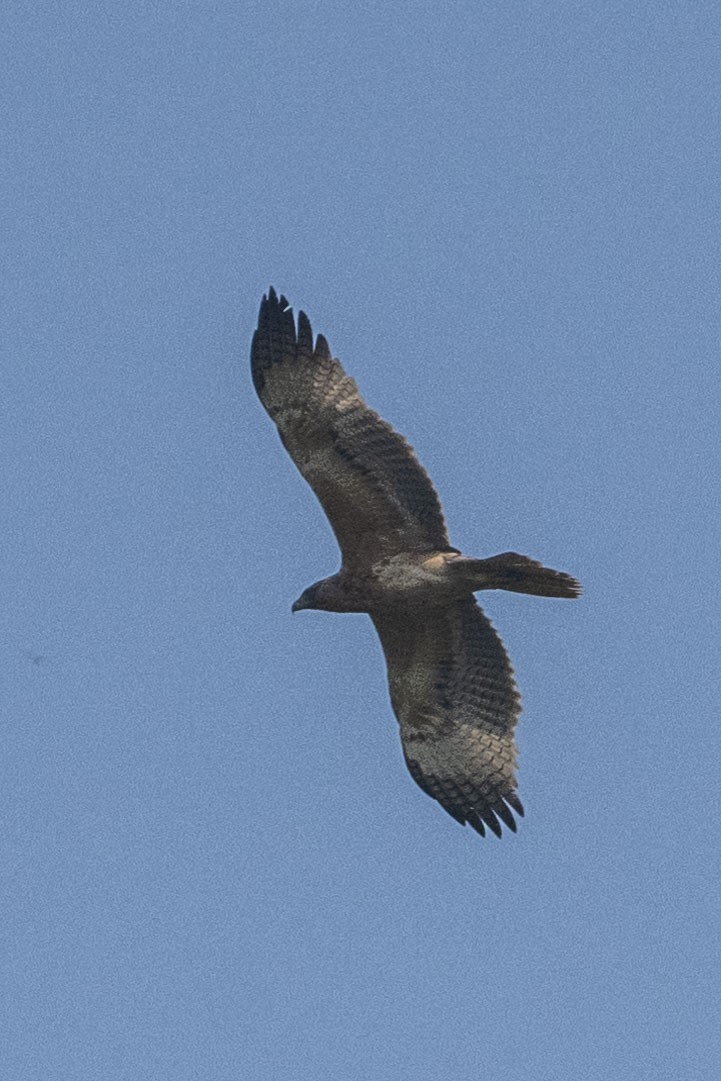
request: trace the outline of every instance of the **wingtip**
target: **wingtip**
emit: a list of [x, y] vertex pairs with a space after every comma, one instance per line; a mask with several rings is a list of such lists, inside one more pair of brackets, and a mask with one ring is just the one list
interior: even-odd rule
[[519, 827], [513, 816], [513, 810], [520, 817], [524, 817], [524, 807], [514, 792], [505, 796], [498, 804], [460, 816], [450, 811], [454, 818], [470, 826], [485, 839], [488, 829], [499, 838], [503, 837], [502, 823], [513, 833], [517, 833]]
[[283, 293], [278, 295], [274, 287], [270, 286], [267, 293], [263, 295], [260, 306], [257, 327], [251, 340], [251, 367], [253, 383], [257, 392], [262, 400], [266, 381], [266, 371], [275, 364], [293, 359], [296, 352], [296, 328], [292, 309]]
[[269, 286], [267, 294], [264, 294], [261, 303], [261, 310], [263, 306], [277, 308], [283, 313], [292, 307], [284, 294], [278, 294], [273, 286]]
[[478, 816], [473, 816], [467, 819], [467, 822], [481, 837], [485, 838], [486, 834], [485, 826], [483, 820]]
[[502, 838], [502, 830], [501, 825], [493, 810], [488, 810], [483, 812], [483, 820], [485, 824], [498, 838]]
[[517, 832], [517, 825], [512, 813], [512, 812], [505, 802], [501, 801], [494, 807], [495, 814], [513, 833]]
[[315, 346], [315, 353], [317, 357], [321, 359], [330, 358], [330, 348], [327, 339], [322, 334], [318, 334]]
[[313, 338], [311, 324], [305, 312], [301, 310], [298, 314], [297, 338], [299, 351], [309, 356], [313, 354]]
[[[302, 309], [297, 313], [297, 330], [293, 309], [285, 295], [277, 293], [274, 287], [270, 286], [261, 301], [258, 322], [258, 330], [267, 330], [273, 327], [280, 327], [285, 333], [297, 339], [299, 351], [312, 355], [314, 351], [312, 326], [307, 315]], [[315, 352], [321, 359], [330, 357], [330, 348], [324, 335], [318, 335], [315, 345]]]

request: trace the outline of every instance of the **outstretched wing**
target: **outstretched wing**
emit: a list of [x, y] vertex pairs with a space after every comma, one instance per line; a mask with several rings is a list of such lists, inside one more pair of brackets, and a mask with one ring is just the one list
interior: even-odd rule
[[439, 500], [430, 480], [407, 442], [363, 402], [354, 381], [345, 374], [339, 360], [332, 358], [326, 339], [319, 334], [314, 346], [311, 326], [304, 312], [299, 313], [297, 334], [293, 315], [285, 298], [271, 289], [263, 299], [251, 352], [253, 382], [263, 405], [277, 425], [283, 443], [299, 469], [317, 495], [332, 526], [347, 566], [364, 567], [383, 557], [403, 551], [448, 549], [448, 539]]
[[523, 816], [523, 808], [516, 792], [515, 771], [517, 752], [513, 734], [520, 711], [520, 698], [515, 686], [512, 669], [501, 640], [476, 602], [470, 597], [443, 607], [424, 610], [421, 618], [409, 619], [407, 613], [391, 611], [372, 615], [386, 657], [392, 705], [399, 721], [405, 760], [415, 781], [462, 825], [467, 822], [483, 836], [487, 826], [500, 837], [502, 821], [513, 831], [517, 830], [512, 811]]

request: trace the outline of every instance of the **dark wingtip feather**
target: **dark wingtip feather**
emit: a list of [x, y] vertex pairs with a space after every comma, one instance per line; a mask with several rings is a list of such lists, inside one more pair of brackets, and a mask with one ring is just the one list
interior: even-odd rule
[[296, 333], [295, 322], [292, 310], [283, 296], [280, 300], [281, 307], [279, 308], [278, 317], [280, 329], [285, 339], [284, 344], [295, 343]]
[[456, 820], [469, 825], [484, 838], [486, 835], [486, 830], [491, 830], [497, 837], [502, 838], [502, 831], [501, 820], [511, 832], [516, 833], [518, 828], [510, 807], [522, 818], [524, 814], [524, 809], [518, 797], [513, 793], [506, 796], [491, 808], [458, 813], [446, 807], [445, 808]]
[[297, 333], [298, 347], [299, 351], [309, 356], [313, 353], [313, 341], [311, 324], [305, 312], [301, 310], [298, 315], [298, 326]]
[[253, 382], [257, 392], [262, 400], [265, 384], [265, 373], [273, 365], [292, 358], [296, 345], [296, 331], [292, 309], [284, 295], [279, 298], [272, 285], [261, 300], [257, 328], [253, 336], [251, 347], [251, 365]]
[[263, 297], [261, 301], [261, 312], [264, 308], [268, 312], [274, 309], [278, 309], [283, 312], [290, 307], [288, 300], [281, 292], [279, 297], [274, 287], [270, 286], [267, 293]]
[[448, 805], [442, 804], [444, 810], [457, 822], [461, 825], [465, 825], [467, 821], [466, 815], [462, 811], [460, 808], [456, 808]]
[[517, 825], [511, 811], [502, 800], [494, 808], [495, 813], [512, 832], [517, 832]]
[[486, 834], [485, 827], [482, 819], [475, 814], [467, 819], [468, 824], [477, 832], [481, 835], [480, 836], [485, 838]]
[[485, 825], [489, 827], [496, 836], [500, 838], [502, 835], [502, 828], [493, 810], [489, 809], [484, 811], [482, 816]]
[[320, 359], [330, 358], [330, 349], [326, 338], [321, 334], [319, 334], [316, 340], [315, 353]]

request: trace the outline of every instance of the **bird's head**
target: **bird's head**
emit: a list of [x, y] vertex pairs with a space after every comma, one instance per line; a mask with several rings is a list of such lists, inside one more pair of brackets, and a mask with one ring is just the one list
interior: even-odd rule
[[328, 587], [328, 579], [323, 579], [322, 582], [316, 582], [303, 591], [293, 605], [291, 612], [303, 612], [304, 609], [328, 609], [329, 594], [331, 591]]
[[294, 613], [301, 610], [310, 609], [315, 609], [319, 607], [317, 600], [317, 584], [307, 588], [303, 592], [292, 605], [291, 611]]
[[308, 587], [292, 605], [292, 612], [308, 609], [342, 612], [348, 610], [348, 600], [337, 575], [321, 580]]

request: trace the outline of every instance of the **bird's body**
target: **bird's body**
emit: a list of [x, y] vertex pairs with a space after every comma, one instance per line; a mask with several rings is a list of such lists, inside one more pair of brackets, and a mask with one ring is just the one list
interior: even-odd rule
[[367, 406], [321, 335], [314, 342], [308, 318], [301, 311], [297, 327], [286, 301], [272, 290], [263, 300], [252, 346], [252, 377], [261, 401], [278, 427], [283, 444], [322, 503], [344, 556], [340, 572], [307, 588], [292, 607], [370, 614], [386, 656], [392, 705], [400, 724], [405, 759], [413, 778], [455, 818], [484, 834], [486, 826], [500, 835], [500, 821], [515, 831], [513, 812], [524, 814], [515, 785], [516, 746], [513, 736], [521, 705], [503, 644], [473, 597], [476, 590], [497, 588], [545, 596], [574, 597], [581, 591], [575, 579], [512, 552], [482, 560], [466, 557], [450, 545], [440, 503], [431, 482], [407, 442]]

